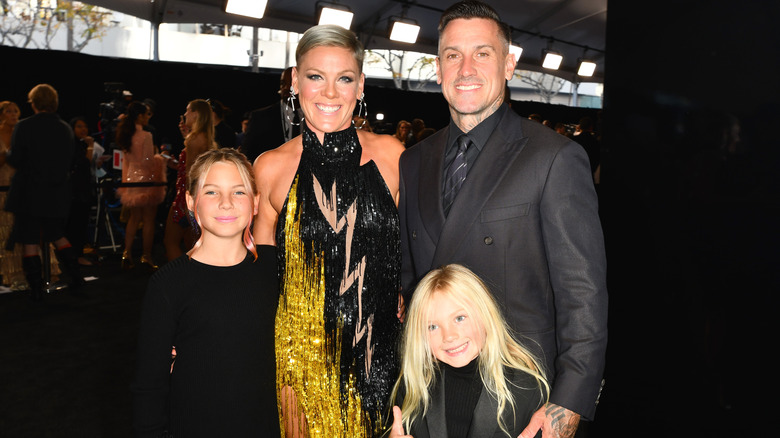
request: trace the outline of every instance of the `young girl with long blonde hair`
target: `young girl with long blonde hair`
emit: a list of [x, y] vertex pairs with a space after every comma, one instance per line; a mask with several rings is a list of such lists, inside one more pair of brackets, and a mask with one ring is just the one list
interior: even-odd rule
[[546, 402], [549, 388], [539, 361], [513, 337], [491, 293], [478, 276], [463, 266], [452, 264], [433, 270], [422, 279], [412, 295], [401, 345], [402, 371], [393, 391], [393, 425], [386, 435], [393, 438], [406, 437], [404, 429], [417, 438], [432, 436], [463, 437], [516, 437], [525, 428], [534, 412]]

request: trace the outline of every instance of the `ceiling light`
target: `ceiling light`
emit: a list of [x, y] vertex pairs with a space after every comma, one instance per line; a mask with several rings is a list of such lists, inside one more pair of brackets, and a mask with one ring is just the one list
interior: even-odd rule
[[320, 16], [318, 24], [333, 24], [338, 25], [346, 29], [350, 28], [353, 17], [352, 11], [347, 6], [329, 4], [328, 6], [323, 6], [320, 11]]
[[515, 56], [515, 62], [518, 62], [523, 51], [523, 48], [515, 45], [514, 44], [510, 44], [509, 49], [510, 54], [516, 55]]
[[225, 12], [227, 13], [261, 19], [264, 15], [267, 4], [267, 0], [227, 0], [225, 8]]
[[560, 66], [563, 58], [561, 54], [548, 50], [543, 50], [544, 58], [542, 66], [548, 69], [557, 70]]
[[580, 63], [578, 71], [579, 76], [587, 77], [591, 77], [594, 73], [597, 65], [593, 62], [588, 60], [580, 60]]
[[407, 19], [396, 19], [392, 22], [392, 26], [390, 34], [390, 40], [415, 44], [420, 30], [420, 26], [413, 20]]

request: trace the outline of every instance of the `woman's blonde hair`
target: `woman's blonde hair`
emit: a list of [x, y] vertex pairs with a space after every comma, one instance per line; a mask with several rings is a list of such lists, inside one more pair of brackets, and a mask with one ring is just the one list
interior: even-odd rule
[[214, 139], [215, 137], [215, 131], [212, 119], [212, 109], [210, 103], [202, 99], [196, 99], [189, 102], [188, 105], [192, 111], [196, 113], [196, 118], [191, 131], [187, 136], [186, 140], [200, 133], [205, 134], [211, 146], [209, 147], [215, 147]]
[[306, 30], [299, 41], [296, 51], [296, 61], [297, 65], [301, 65], [301, 61], [304, 55], [311, 50], [317, 47], [338, 47], [347, 49], [351, 51], [358, 66], [358, 73], [362, 73], [364, 54], [364, 47], [357, 37], [354, 32], [337, 25], [317, 25]]
[[514, 400], [505, 376], [505, 368], [511, 368], [526, 372], [535, 378], [544, 403], [550, 390], [540, 362], [514, 338], [491, 293], [479, 277], [467, 268], [456, 264], [450, 264], [431, 271], [421, 280], [414, 292], [409, 306], [401, 343], [401, 374], [393, 390], [392, 399], [396, 398], [399, 388], [403, 384], [405, 394], [401, 408], [404, 425], [408, 431], [415, 420], [425, 415], [430, 404], [429, 391], [434, 382], [438, 365], [430, 349], [428, 334], [432, 296], [437, 293], [443, 294], [467, 310], [468, 314], [485, 331], [485, 340], [478, 357], [478, 368], [484, 386], [498, 402], [497, 421], [502, 430], [509, 435], [508, 429], [501, 416], [507, 408], [515, 409]]
[[[254, 200], [257, 193], [257, 188], [252, 167], [245, 155], [233, 148], [221, 148], [207, 151], [198, 156], [191, 166], [187, 180], [187, 191], [194, 201], [192, 209], [196, 222], [200, 228], [200, 219], [197, 212], [199, 197], [207, 175], [214, 164], [221, 162], [234, 164], [238, 170], [240, 177], [250, 199]], [[252, 221], [250, 220], [243, 234], [243, 242], [246, 248], [257, 258], [257, 253], [252, 233], [251, 234]], [[201, 232], [198, 239], [193, 246], [193, 249], [200, 247], [204, 238]]]

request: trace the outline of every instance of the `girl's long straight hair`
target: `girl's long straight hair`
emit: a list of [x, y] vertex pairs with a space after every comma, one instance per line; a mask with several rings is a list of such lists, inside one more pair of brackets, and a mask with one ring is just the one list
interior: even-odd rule
[[515, 403], [504, 373], [507, 368], [520, 370], [535, 378], [544, 404], [549, 393], [549, 388], [541, 362], [514, 338], [492, 295], [486, 286], [476, 274], [461, 265], [450, 264], [429, 272], [420, 282], [415, 290], [409, 307], [401, 344], [401, 374], [393, 389], [392, 400], [396, 398], [400, 386], [403, 385], [405, 394], [401, 408], [404, 426], [409, 431], [413, 422], [425, 415], [430, 404], [429, 391], [434, 382], [438, 365], [428, 344], [428, 326], [432, 296], [436, 293], [441, 293], [465, 308], [469, 314], [485, 331], [485, 341], [478, 357], [478, 366], [483, 385], [498, 401], [497, 421], [502, 430], [509, 435], [508, 428], [501, 417], [505, 409], [515, 409]]

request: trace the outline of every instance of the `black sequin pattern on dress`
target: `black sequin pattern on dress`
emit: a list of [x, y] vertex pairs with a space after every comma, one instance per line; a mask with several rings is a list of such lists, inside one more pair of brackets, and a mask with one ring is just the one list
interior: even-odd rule
[[[276, 233], [282, 283], [292, 257], [285, 246], [292, 236], [285, 236], [288, 218], [298, 217], [299, 241], [306, 262], [320, 256], [324, 267], [324, 329], [328, 336], [340, 335], [340, 382], [342, 398], [352, 383], [357, 388], [363, 411], [368, 418], [365, 436], [377, 435], [382, 421], [379, 416], [387, 415], [387, 402], [398, 372], [397, 343], [400, 327], [396, 314], [400, 284], [400, 238], [398, 213], [392, 196], [373, 160], [360, 166], [362, 149], [354, 126], [336, 133], [325, 133], [323, 145], [311, 130], [306, 127], [303, 132], [303, 150], [294, 183], [279, 217]], [[309, 293], [308, 290], [290, 290], [282, 285], [282, 294]], [[277, 337], [280, 332], [279, 319], [277, 315]], [[292, 205], [297, 211], [287, 211]], [[312, 357], [303, 360], [318, 360]]]

